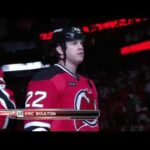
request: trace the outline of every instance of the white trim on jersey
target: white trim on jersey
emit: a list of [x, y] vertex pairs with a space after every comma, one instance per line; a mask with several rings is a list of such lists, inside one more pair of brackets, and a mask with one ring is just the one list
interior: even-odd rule
[[59, 67], [70, 75], [74, 77], [75, 77], [75, 75], [62, 66], [58, 64], [54, 64], [54, 65]]
[[0, 76], [0, 80], [4, 82], [5, 83], [4, 79], [1, 77]]
[[42, 131], [48, 131], [44, 128], [35, 128], [37, 129], [33, 129], [32, 131], [37, 132], [42, 132], [40, 131], [44, 132]]
[[2, 81], [2, 83], [0, 85], [0, 89], [5, 89], [6, 86], [5, 83], [4, 79], [0, 77], [0, 81]]
[[14, 106], [15, 109], [16, 107], [16, 106], [14, 102], [10, 99], [10, 95], [3, 89], [0, 89], [3, 93], [6, 97], [7, 95], [7, 97], [9, 100]]
[[41, 127], [45, 127], [50, 129], [51, 127], [51, 125], [50, 124], [38, 121], [31, 121], [33, 122], [26, 123], [24, 127], [24, 129], [34, 126]]
[[6, 109], [8, 109], [6, 104], [4, 100], [1, 98], [0, 97], [0, 102], [2, 106]]

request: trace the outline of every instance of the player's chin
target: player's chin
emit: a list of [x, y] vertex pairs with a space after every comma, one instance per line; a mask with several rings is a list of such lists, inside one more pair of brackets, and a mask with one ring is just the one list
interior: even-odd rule
[[82, 62], [84, 58], [84, 55], [79, 55], [81, 56], [77, 57], [77, 60]]
[[79, 64], [83, 62], [83, 58], [79, 58], [76, 62]]

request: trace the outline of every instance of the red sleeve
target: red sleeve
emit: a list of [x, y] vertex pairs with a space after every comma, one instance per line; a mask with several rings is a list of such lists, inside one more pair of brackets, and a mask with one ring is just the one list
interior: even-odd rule
[[[6, 86], [5, 82], [3, 78], [4, 78], [4, 74], [2, 70], [0, 68], [0, 109], [4, 109], [4, 110], [8, 109], [12, 109], [16, 108], [14, 99], [13, 98], [14, 95], [12, 91], [8, 89], [5, 88]], [[9, 116], [0, 116], [0, 129], [4, 129], [8, 127], [7, 126], [9, 121]]]
[[[58, 102], [58, 90], [51, 80], [41, 80], [39, 81], [31, 81], [29, 84], [27, 92], [27, 99], [25, 105], [26, 108], [35, 108], [37, 109], [48, 108], [52, 109], [57, 108]], [[50, 130], [51, 126], [52, 120], [32, 120], [34, 121], [30, 120], [32, 121], [25, 121], [25, 125], [24, 127], [26, 131], [37, 131], [35, 130], [41, 131]]]
[[28, 88], [27, 93], [26, 108], [57, 108], [57, 90], [54, 84], [50, 81], [43, 80], [45, 81], [31, 81], [29, 84]]
[[[11, 99], [11, 97], [8, 92], [4, 89], [0, 89], [0, 109], [4, 109], [5, 110], [9, 109], [13, 109], [17, 106], [15, 106], [15, 102]], [[4, 129], [7, 128], [9, 121], [9, 116], [0, 116], [0, 129]]]
[[[7, 127], [8, 123], [8, 117], [6, 116], [0, 116], [0, 129], [5, 129]], [[5, 109], [3, 110], [7, 109], [7, 107], [3, 99], [0, 98], [0, 109]]]

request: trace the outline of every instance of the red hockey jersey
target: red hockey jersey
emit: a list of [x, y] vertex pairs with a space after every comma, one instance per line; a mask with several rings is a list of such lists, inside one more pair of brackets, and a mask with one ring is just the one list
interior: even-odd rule
[[[6, 85], [4, 79], [3, 80], [4, 75], [1, 69], [0, 71], [0, 109], [6, 110], [8, 109], [12, 109], [16, 108], [14, 99], [13, 98], [13, 92], [11, 90], [7, 89], [6, 90]], [[8, 128], [8, 124], [10, 121], [9, 116], [0, 116], [0, 129], [6, 129]]]
[[[36, 74], [30, 82], [28, 86], [27, 99], [25, 104], [26, 108], [38, 108], [59, 109], [63, 109], [84, 110], [98, 110], [98, 101], [97, 92], [94, 83], [90, 80], [82, 76], [78, 75], [78, 77], [76, 77], [68, 70], [62, 66], [58, 64], [56, 64], [53, 66], [45, 69]], [[54, 131], [99, 131], [98, 119], [88, 120], [81, 120], [75, 119], [73, 120], [47, 120], [25, 121], [25, 125], [24, 127], [26, 131], [43, 131], [47, 130]]]

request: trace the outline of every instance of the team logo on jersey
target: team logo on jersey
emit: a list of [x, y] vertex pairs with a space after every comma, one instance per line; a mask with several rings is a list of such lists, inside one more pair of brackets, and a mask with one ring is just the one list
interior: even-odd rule
[[[96, 110], [96, 101], [93, 94], [86, 89], [87, 90], [82, 90], [78, 92], [75, 98], [75, 109], [78, 110]], [[89, 120], [74, 120], [74, 124], [77, 131], [78, 131], [82, 128], [86, 126], [88, 126], [93, 127], [97, 125], [97, 119], [91, 119]]]

